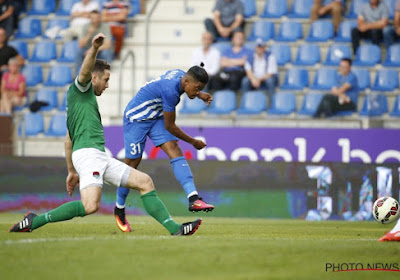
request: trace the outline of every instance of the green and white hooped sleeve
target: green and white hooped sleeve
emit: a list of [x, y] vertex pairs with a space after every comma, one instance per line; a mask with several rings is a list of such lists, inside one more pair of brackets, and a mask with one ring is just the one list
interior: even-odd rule
[[74, 82], [76, 87], [77, 87], [79, 91], [84, 92], [88, 91], [91, 85], [91, 81], [90, 81], [85, 85], [81, 85], [78, 80], [78, 76], [76, 77]]

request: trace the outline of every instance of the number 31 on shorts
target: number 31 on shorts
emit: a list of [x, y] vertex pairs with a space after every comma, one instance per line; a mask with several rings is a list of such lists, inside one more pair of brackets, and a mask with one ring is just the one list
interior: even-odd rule
[[132, 155], [141, 154], [141, 144], [139, 143], [131, 143], [130, 145], [131, 149], [130, 154]]

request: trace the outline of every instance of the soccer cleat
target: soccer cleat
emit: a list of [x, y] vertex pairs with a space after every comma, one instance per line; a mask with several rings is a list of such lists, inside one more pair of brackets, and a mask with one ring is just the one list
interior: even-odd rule
[[118, 228], [123, 232], [130, 232], [132, 231], [129, 223], [127, 219], [126, 220], [125, 210], [124, 208], [122, 209], [115, 207], [114, 210], [115, 217]]
[[202, 220], [200, 219], [198, 219], [195, 221], [182, 224], [180, 230], [176, 233], [171, 235], [181, 236], [182, 235], [191, 235], [195, 233], [201, 224]]
[[399, 231], [392, 233], [388, 232], [378, 240], [379, 242], [388, 241], [400, 241], [400, 231]]
[[202, 211], [208, 212], [213, 210], [214, 208], [214, 206], [210, 204], [208, 204], [201, 199], [203, 198], [200, 198], [189, 204], [189, 211], [195, 212]]
[[37, 215], [33, 213], [28, 212], [24, 217], [22, 221], [18, 223], [17, 223], [11, 228], [9, 232], [31, 232], [32, 230], [31, 228], [33, 220]]

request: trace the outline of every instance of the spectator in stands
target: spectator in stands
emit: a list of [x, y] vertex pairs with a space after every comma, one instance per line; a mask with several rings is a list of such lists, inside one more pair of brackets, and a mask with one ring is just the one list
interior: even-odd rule
[[400, 0], [397, 0], [395, 4], [395, 10], [394, 17], [393, 26], [387, 26], [383, 29], [383, 33], [384, 43], [387, 49], [395, 42], [398, 42], [400, 39]]
[[344, 9], [344, 5], [343, 0], [314, 0], [314, 3], [311, 9], [310, 18], [312, 22], [317, 20], [320, 17], [330, 14], [332, 15], [332, 20], [334, 27], [335, 32], [337, 32], [340, 24], [341, 20], [342, 13]]
[[83, 29], [81, 34], [78, 39], [78, 44], [79, 48], [75, 59], [77, 73], [88, 50], [92, 45], [92, 40], [95, 35], [99, 33], [104, 34], [106, 38], [104, 42], [100, 48], [97, 57], [106, 60], [107, 62], [111, 62], [113, 58], [113, 53], [110, 28], [107, 23], [102, 23], [101, 18], [99, 11], [95, 10], [90, 13], [90, 17], [91, 19], [90, 23], [85, 25]]
[[1, 93], [0, 108], [0, 112], [11, 114], [13, 107], [20, 106], [26, 103], [26, 84], [24, 75], [20, 71], [20, 66], [17, 58], [14, 57], [9, 60], [9, 72], [4, 73], [1, 80]]
[[357, 27], [352, 29], [352, 34], [351, 32], [353, 51], [355, 55], [359, 45], [360, 39], [371, 39], [372, 43], [378, 45], [382, 39], [382, 31], [388, 23], [389, 11], [386, 5], [379, 0], [370, 0], [369, 3], [364, 4], [358, 17], [358, 23]]
[[330, 94], [325, 94], [314, 116], [315, 117], [329, 117], [340, 111], [357, 111], [358, 93], [358, 83], [357, 78], [354, 73], [351, 72], [351, 67], [352, 61], [347, 58], [343, 58], [340, 62], [338, 79], [337, 81], [338, 87], [332, 87]]
[[242, 93], [251, 90], [262, 90], [266, 89], [269, 97], [269, 103], [271, 103], [272, 98], [275, 93], [275, 90], [278, 85], [278, 67], [276, 59], [274, 55], [270, 52], [266, 50], [266, 44], [260, 37], [256, 41], [255, 51], [250, 55], [248, 57], [244, 67], [246, 72], [247, 76], [243, 78], [241, 86]]
[[[219, 50], [212, 46], [213, 40], [212, 34], [209, 32], [204, 32], [202, 36], [202, 46], [195, 49], [192, 56], [192, 66], [200, 66], [201, 62], [205, 63], [204, 64], [204, 68], [209, 76], [209, 80], [215, 79], [214, 78], [220, 70], [220, 54]], [[209, 85], [211, 84], [208, 82], [207, 87], [208, 90], [212, 90]]]
[[22, 12], [26, 11], [27, 7], [27, 4], [28, 0], [13, 0], [13, 5], [14, 9], [13, 14], [13, 28], [16, 29], [18, 28], [19, 17]]
[[245, 36], [242, 31], [237, 31], [233, 34], [232, 43], [232, 47], [225, 50], [221, 55], [221, 70], [219, 74], [210, 82], [210, 88], [217, 90], [228, 89], [236, 91], [240, 89], [242, 79], [246, 74], [244, 68], [247, 58], [251, 55], [251, 51], [245, 47], [244, 48]]
[[5, 29], [0, 27], [0, 81], [1, 79], [1, 74], [8, 70], [8, 63], [9, 59], [14, 57], [16, 58], [18, 62], [20, 67], [22, 67], [24, 63], [24, 58], [12, 47], [7, 44], [7, 38], [6, 31]]
[[115, 38], [115, 42], [114, 57], [118, 59], [121, 51], [125, 34], [126, 24], [127, 19], [129, 11], [129, 3], [123, 1], [117, 0], [111, 0], [103, 4], [102, 21], [109, 23], [113, 37]]
[[205, 21], [205, 27], [213, 36], [215, 42], [219, 36], [226, 39], [231, 37], [234, 32], [243, 30], [244, 24], [244, 9], [243, 4], [241, 0], [217, 0], [215, 6], [213, 10], [214, 19], [207, 18]]
[[0, 0], [0, 27], [5, 29], [7, 34], [7, 37], [9, 37], [13, 34], [14, 26], [13, 17], [14, 9], [13, 2], [10, 0]]
[[70, 18], [70, 26], [68, 29], [60, 31], [60, 35], [64, 37], [65, 39], [70, 40], [79, 37], [82, 32], [84, 26], [90, 23], [90, 13], [93, 11], [99, 11], [100, 7], [98, 2], [94, 0], [82, 0], [76, 3], [72, 6]]

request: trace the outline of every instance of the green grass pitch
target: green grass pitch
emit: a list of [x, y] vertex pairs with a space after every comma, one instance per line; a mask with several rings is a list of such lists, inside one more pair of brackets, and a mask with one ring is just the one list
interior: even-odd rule
[[[376, 240], [393, 225], [383, 226], [373, 222], [309, 222], [296, 220], [240, 219], [203, 217], [203, 223], [195, 235], [186, 237], [173, 237], [157, 223], [149, 217], [129, 217], [135, 231], [129, 234], [120, 232], [115, 226], [114, 217], [107, 215], [95, 215], [83, 218], [76, 218], [70, 221], [47, 225], [31, 233], [8, 233], [10, 226], [22, 218], [21, 214], [2, 213], [0, 217], [0, 279], [121, 279], [211, 279], [364, 279], [399, 279], [400, 272], [366, 271], [344, 272], [326, 272], [326, 263], [362, 263], [363, 265], [381, 263], [400, 263], [400, 242], [381, 243]], [[189, 220], [196, 216], [176, 218], [180, 223]]]

